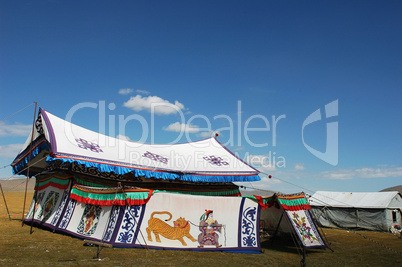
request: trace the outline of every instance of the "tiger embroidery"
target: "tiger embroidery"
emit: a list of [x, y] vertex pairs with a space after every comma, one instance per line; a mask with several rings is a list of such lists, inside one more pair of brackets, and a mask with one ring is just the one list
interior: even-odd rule
[[168, 239], [175, 240], [179, 240], [183, 246], [187, 246], [187, 243], [183, 240], [184, 235], [192, 241], [195, 242], [198, 241], [190, 235], [190, 224], [185, 219], [181, 217], [176, 220], [173, 227], [169, 225], [160, 219], [158, 218], [154, 218], [154, 214], [165, 214], [169, 215], [169, 219], [165, 220], [168, 221], [172, 219], [172, 213], [165, 211], [160, 212], [153, 212], [148, 222], [148, 226], [146, 229], [148, 236], [148, 241], [152, 241], [151, 233], [153, 232], [155, 236], [155, 240], [158, 242], [161, 242], [159, 234]]

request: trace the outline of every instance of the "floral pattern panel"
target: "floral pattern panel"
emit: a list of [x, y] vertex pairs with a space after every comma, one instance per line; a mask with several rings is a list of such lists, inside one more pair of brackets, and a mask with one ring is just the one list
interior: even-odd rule
[[306, 248], [317, 247], [321, 247], [325, 246], [325, 244], [321, 237], [309, 211], [310, 210], [300, 210], [296, 211], [286, 211], [287, 215], [291, 222], [294, 229], [300, 240]]

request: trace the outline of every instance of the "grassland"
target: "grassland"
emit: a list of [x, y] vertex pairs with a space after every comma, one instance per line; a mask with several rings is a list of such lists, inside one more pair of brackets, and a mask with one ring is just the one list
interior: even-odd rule
[[[5, 190], [5, 196], [12, 218], [11, 222], [7, 216], [3, 198], [0, 199], [0, 266], [42, 266], [46, 265], [59, 266], [197, 266], [300, 266], [301, 257], [295, 247], [291, 239], [281, 237], [277, 238], [272, 242], [268, 239], [262, 243], [262, 254], [254, 254], [213, 252], [197, 252], [166, 250], [128, 249], [118, 248], [104, 248], [100, 254], [101, 260], [92, 259], [96, 254], [97, 248], [84, 246], [82, 240], [40, 229], [34, 227], [31, 235], [29, 225], [22, 226], [21, 216], [24, 196], [22, 187], [8, 186]], [[331, 229], [323, 229], [333, 251], [316, 249], [308, 251], [306, 259], [307, 266], [402, 266], [402, 239], [389, 233], [383, 233], [368, 231], [351, 231]], [[27, 207], [32, 199], [33, 193], [31, 184], [27, 199]]]

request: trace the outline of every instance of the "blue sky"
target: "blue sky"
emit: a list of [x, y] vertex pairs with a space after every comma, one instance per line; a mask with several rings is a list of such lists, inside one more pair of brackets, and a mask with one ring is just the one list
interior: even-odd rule
[[[245, 160], [264, 163], [259, 169], [273, 176], [271, 180], [262, 175], [262, 181], [244, 186], [287, 192], [326, 190], [337, 191], [375, 191], [402, 184], [401, 146], [402, 50], [402, 3], [397, 1], [138, 1], [0, 1], [0, 115], [0, 167], [10, 163], [26, 139], [33, 116], [33, 106], [6, 120], [8, 116], [35, 101], [43, 108], [63, 119], [74, 108], [96, 104], [96, 108], [81, 108], [74, 114], [72, 122], [95, 131], [103, 131], [98, 118], [104, 104], [106, 133], [113, 136], [121, 135], [137, 142], [142, 136], [142, 125], [134, 121], [127, 123], [123, 133], [112, 127], [113, 121], [136, 114], [154, 127], [154, 143], [167, 143], [176, 140], [180, 133], [174, 130], [183, 129], [189, 138], [179, 138], [179, 142], [202, 139], [220, 129], [219, 139]], [[306, 144], [317, 151], [325, 153], [328, 123], [337, 124], [337, 151], [327, 151], [337, 158], [337, 164], [330, 164], [307, 149]], [[179, 112], [162, 111], [151, 113], [149, 106], [151, 102], [174, 104]], [[323, 118], [302, 128], [304, 120], [319, 108]], [[325, 105], [336, 103], [336, 116], [325, 118]], [[12, 175], [10, 167], [0, 168], [0, 177], [6, 178]], [[331, 127], [329, 143], [334, 144], [334, 133]], [[246, 127], [262, 130], [245, 132]], [[272, 127], [278, 117], [275, 134]], [[152, 141], [149, 135], [145, 142]]]

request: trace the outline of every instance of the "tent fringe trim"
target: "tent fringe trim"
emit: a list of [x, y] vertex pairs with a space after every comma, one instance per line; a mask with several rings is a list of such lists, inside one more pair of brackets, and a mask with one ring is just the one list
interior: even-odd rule
[[75, 162], [88, 168], [97, 168], [101, 172], [112, 172], [119, 175], [123, 175], [129, 173], [133, 173], [135, 177], [155, 178], [159, 179], [170, 180], [174, 180], [176, 179], [184, 181], [195, 182], [236, 182], [259, 181], [260, 177], [256, 174], [244, 175], [212, 175], [194, 174], [176, 173], [163, 171], [151, 170], [146, 170], [121, 166], [105, 164], [96, 162], [86, 161], [68, 158], [61, 157], [57, 157], [48, 156], [46, 160], [49, 163], [59, 160], [65, 163], [71, 164]]

